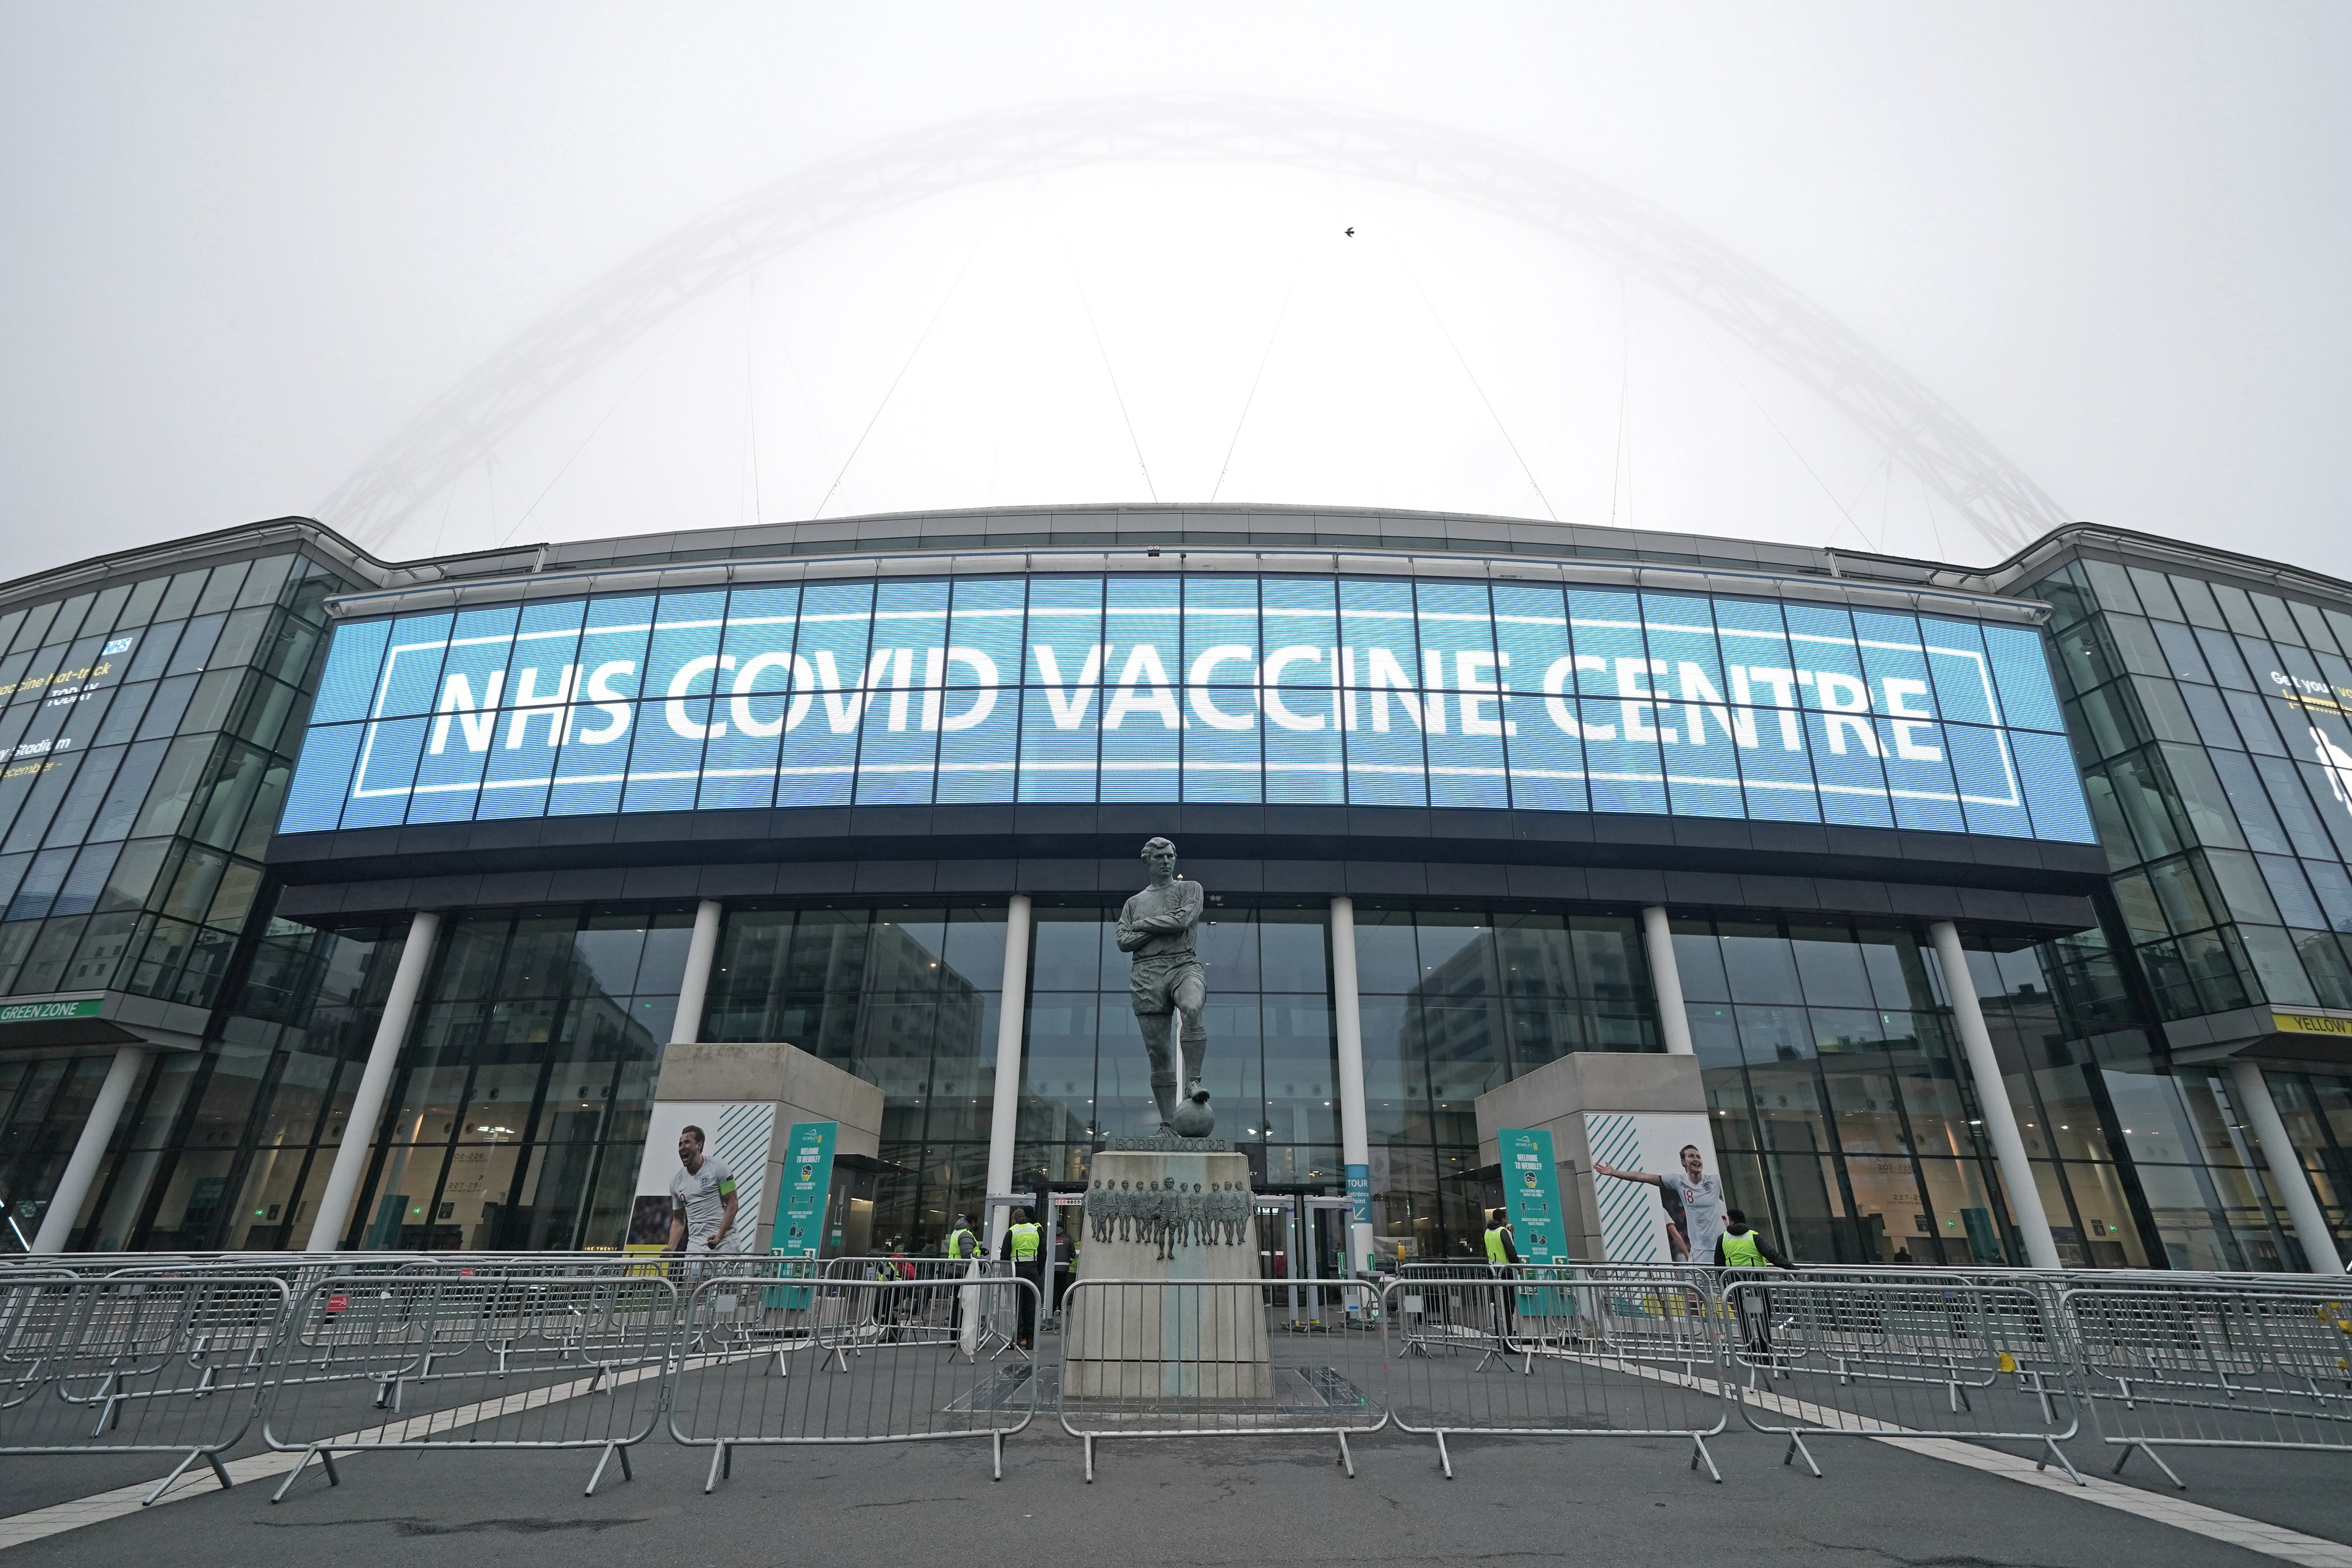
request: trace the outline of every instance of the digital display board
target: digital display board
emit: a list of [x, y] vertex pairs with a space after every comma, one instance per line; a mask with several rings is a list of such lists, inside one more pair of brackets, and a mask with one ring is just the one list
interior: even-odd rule
[[578, 599], [339, 623], [280, 827], [283, 832], [545, 815], [851, 805], [1132, 801], [1337, 804], [1649, 813], [1812, 821], [2095, 842], [2039, 633], [2026, 627], [1769, 600], [1443, 580], [1118, 575], [815, 583]]

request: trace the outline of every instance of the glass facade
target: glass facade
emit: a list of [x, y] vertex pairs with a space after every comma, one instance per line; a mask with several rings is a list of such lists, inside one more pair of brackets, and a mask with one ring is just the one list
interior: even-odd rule
[[2352, 1009], [2352, 727], [2345, 705], [2352, 700], [2352, 607], [2322, 606], [2174, 571], [2084, 558], [2041, 580], [2032, 591], [2051, 601], [2069, 714], [2113, 875], [2116, 906], [2165, 1019], [2223, 1012], [2254, 1001]]
[[114, 988], [200, 1006], [215, 1002], [262, 880], [259, 861], [280, 810], [322, 634], [324, 597], [348, 584], [289, 552], [121, 582], [0, 616], [7, 650], [0, 658], [0, 995]]
[[[1727, 1195], [1810, 1261], [2021, 1262], [1931, 949], [1915, 927], [1677, 920], [1675, 941]], [[692, 922], [690, 911], [565, 910], [470, 915], [445, 925], [373, 1150], [350, 1244], [395, 1248], [617, 1246]], [[1386, 1256], [1464, 1257], [1477, 1247], [1477, 1095], [1570, 1051], [1662, 1050], [1637, 920], [1631, 915], [1359, 908], [1357, 920], [1375, 1234]], [[883, 1158], [907, 1173], [877, 1183], [876, 1237], [923, 1249], [984, 1195], [1005, 930], [1003, 908], [730, 908], [706, 1003], [704, 1039], [792, 1041], [885, 1090]], [[2083, 957], [1972, 943], [1971, 968], [2063, 1257], [2088, 1266], [2274, 1267], [2291, 1253], [2230, 1121], [2219, 1073], [2153, 1074], [2145, 1059], [2103, 1062], [2084, 1040]], [[284, 928], [268, 939], [211, 1075], [211, 1106], [180, 1144], [142, 1242], [148, 1248], [292, 1245], [332, 1157], [401, 943], [400, 933]], [[1209, 1080], [1223, 1131], [1250, 1156], [1262, 1190], [1342, 1193], [1327, 910], [1218, 907], [1200, 931], [1211, 981]], [[1108, 908], [1035, 911], [1013, 1186], [1079, 1184], [1102, 1137], [1149, 1132], [1156, 1120]], [[103, 1058], [0, 1067], [7, 1150], [69, 1136], [104, 1071]], [[2282, 1088], [2282, 1106], [2324, 1134], [2308, 1145], [2314, 1176], [2340, 1191], [2352, 1110], [2339, 1080], [2300, 1075]], [[199, 1063], [167, 1058], [164, 1086], [121, 1139], [121, 1193], [144, 1194]], [[136, 1203], [103, 1193], [92, 1205], [117, 1246], [140, 1218]]]
[[[2023, 590], [2049, 601], [2068, 720], [2110, 867], [2116, 956], [2154, 1015], [2151, 1036], [2192, 1041], [2267, 1031], [2269, 1008], [2352, 1009], [2352, 601], [2252, 579], [2226, 562], [2192, 571], [2173, 553], [2144, 561], [2075, 552]], [[2228, 1268], [2303, 1258], [2220, 1065], [2173, 1067], [2168, 1051], [2145, 1039], [2121, 1085], [2145, 1109], [2135, 1119], [2159, 1126], [2126, 1136], [2168, 1249]], [[2342, 1077], [2271, 1071], [2265, 1074], [2307, 1171], [2340, 1246], [2352, 1236], [2341, 1170], [2320, 1108]]]
[[1915, 930], [1748, 921], [1685, 921], [1675, 928], [1676, 955], [1729, 1202], [1769, 1213], [1790, 1257], [1823, 1261], [2023, 1262], [2000, 1202], [1990, 1147], [1969, 1092], [1931, 951]]
[[628, 1211], [660, 1048], [670, 1030], [691, 925], [691, 915], [569, 910], [467, 915], [451, 923], [440, 943], [381, 1124], [373, 1131], [374, 1153], [350, 1228], [350, 1244], [370, 1249], [576, 1248], [593, 1238], [609, 1242]]
[[879, 1157], [908, 1174], [877, 1181], [873, 1235], [878, 1243], [929, 1249], [946, 1235], [957, 1212], [976, 1211], [985, 1189], [1007, 912], [1001, 905], [963, 908], [734, 908], [728, 913], [700, 1031], [706, 1040], [788, 1041], [881, 1088], [886, 1095]]
[[1468, 1175], [1480, 1166], [1476, 1096], [1572, 1051], [1659, 1051], [1654, 998], [1636, 921], [1630, 915], [1362, 909], [1358, 911], [1357, 937], [1375, 1239], [1383, 1255], [1418, 1258], [1480, 1256], [1479, 1192]]
[[[325, 599], [353, 582], [293, 547], [164, 570], [129, 566], [86, 591], [0, 611], [0, 996], [110, 992], [174, 1005], [205, 1049], [152, 1054], [116, 1134], [114, 1155], [76, 1226], [77, 1245], [119, 1244], [130, 1235], [211, 1235], [228, 1223], [229, 1171], [251, 1107], [255, 1075], [213, 1020], [229, 1000], [241, 946], [263, 919], [263, 852], [278, 817], [325, 643]], [[101, 1058], [0, 1061], [0, 1197], [17, 1233], [30, 1234], [43, 1215], [107, 1062]]]

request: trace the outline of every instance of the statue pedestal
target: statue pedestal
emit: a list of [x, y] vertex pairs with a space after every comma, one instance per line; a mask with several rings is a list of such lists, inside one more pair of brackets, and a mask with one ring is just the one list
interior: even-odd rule
[[1273, 1399], [1267, 1328], [1261, 1288], [1255, 1284], [1168, 1289], [1187, 1281], [1255, 1281], [1260, 1270], [1247, 1157], [1218, 1151], [1225, 1140], [1157, 1138], [1129, 1141], [1148, 1147], [1105, 1151], [1094, 1156], [1079, 1280], [1150, 1281], [1130, 1289], [1109, 1285], [1075, 1291], [1065, 1320], [1064, 1389], [1071, 1397], [1129, 1401], [1172, 1398], [1263, 1403]]

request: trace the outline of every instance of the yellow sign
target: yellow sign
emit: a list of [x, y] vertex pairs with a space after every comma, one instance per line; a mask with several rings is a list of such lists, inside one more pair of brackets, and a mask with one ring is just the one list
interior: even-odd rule
[[2273, 1029], [2280, 1032], [2352, 1037], [2352, 1018], [2305, 1013], [2290, 1013], [2274, 1011], [2273, 1015]]

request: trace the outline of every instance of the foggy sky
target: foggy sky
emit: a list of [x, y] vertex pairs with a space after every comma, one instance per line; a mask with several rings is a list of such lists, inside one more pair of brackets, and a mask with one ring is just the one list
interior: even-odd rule
[[[1175, 90], [1351, 105], [1503, 139], [1640, 196], [1802, 291], [1955, 408], [2075, 517], [2210, 542], [2352, 576], [2341, 498], [2352, 471], [2348, 63], [2352, 17], [2341, 6], [1215, 8], [15, 5], [0, 23], [0, 577], [142, 542], [316, 508], [420, 410], [530, 324], [711, 208], [875, 141], [993, 109]], [[378, 549], [389, 554], [921, 507], [1200, 498], [1448, 507], [1995, 559], [1837, 415], [1717, 329], [1563, 244], [1422, 191], [1287, 169], [1203, 165], [1087, 170], [950, 191], [818, 238], [685, 310], [571, 385]]]

